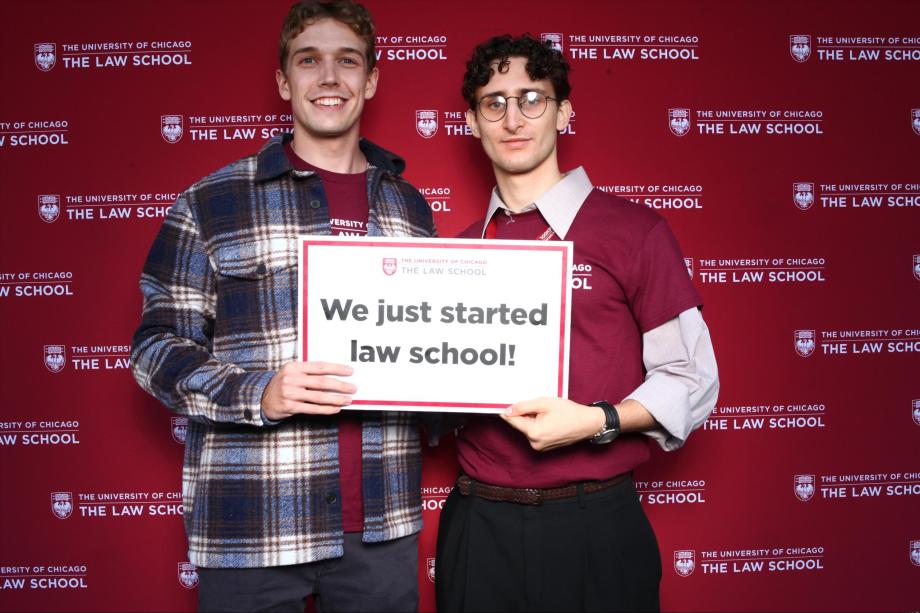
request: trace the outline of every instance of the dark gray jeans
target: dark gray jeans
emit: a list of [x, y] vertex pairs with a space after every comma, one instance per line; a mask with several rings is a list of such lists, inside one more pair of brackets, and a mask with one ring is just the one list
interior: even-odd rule
[[332, 613], [352, 611], [418, 611], [418, 586], [417, 563], [418, 533], [389, 542], [365, 544], [361, 540], [361, 533], [346, 533], [343, 557], [304, 564], [263, 568], [223, 569], [199, 567], [199, 611], [227, 611], [303, 612], [306, 598], [312, 593], [318, 613]]

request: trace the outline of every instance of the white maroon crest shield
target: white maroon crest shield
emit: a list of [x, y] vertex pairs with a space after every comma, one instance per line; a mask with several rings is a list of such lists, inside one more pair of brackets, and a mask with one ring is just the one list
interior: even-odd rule
[[183, 133], [183, 117], [180, 115], [161, 115], [161, 136], [168, 144], [174, 144], [181, 140]]
[[51, 509], [54, 516], [60, 519], [66, 519], [72, 514], [73, 508], [73, 500], [72, 493], [68, 492], [51, 492]]
[[34, 45], [34, 59], [36, 67], [45, 72], [50, 71], [54, 66], [56, 62], [56, 43], [39, 43]]
[[815, 475], [794, 475], [794, 491], [796, 498], [803, 502], [807, 502], [814, 496], [815, 490]]
[[913, 420], [916, 425], [920, 426], [920, 399], [914, 399], [912, 402], [912, 416]]
[[916, 280], [920, 281], [920, 254], [913, 254], [913, 265], [912, 269]]
[[911, 122], [912, 128], [916, 135], [920, 135], [920, 108], [916, 108], [911, 110]]
[[815, 330], [795, 330], [794, 335], [794, 345], [796, 353], [802, 358], [811, 356], [815, 349]]
[[910, 559], [912, 563], [916, 566], [920, 566], [920, 540], [912, 540], [910, 546]]
[[428, 579], [433, 583], [435, 582], [435, 576], [436, 558], [427, 558], [427, 563], [426, 570]]
[[43, 361], [47, 369], [53, 373], [58, 373], [62, 371], [66, 364], [66, 351], [64, 345], [44, 345], [43, 352]]
[[193, 589], [199, 584], [199, 577], [196, 566], [187, 562], [180, 562], [178, 565], [178, 579], [180, 584], [187, 589]]
[[396, 272], [397, 268], [397, 258], [382, 258], [382, 269], [384, 273], [388, 276], [392, 276]]
[[693, 278], [693, 259], [691, 258], [684, 258], [684, 262], [687, 269], [688, 274], [691, 279]]
[[673, 108], [668, 110], [668, 123], [670, 131], [675, 135], [679, 137], [686, 135], [689, 131], [691, 126], [690, 121], [690, 110], [685, 108]]
[[541, 40], [544, 44], [548, 42], [553, 49], [561, 54], [564, 53], [563, 48], [563, 37], [562, 33], [541, 33]]
[[434, 136], [438, 129], [438, 119], [436, 110], [416, 110], [416, 129], [418, 134], [424, 138], [428, 139]]
[[59, 195], [38, 195], [38, 213], [40, 218], [47, 223], [52, 223], [57, 220], [60, 214], [60, 199]]
[[690, 576], [695, 571], [695, 550], [676, 550], [674, 553], [674, 569], [677, 574], [682, 577]]
[[796, 206], [801, 210], [808, 210], [814, 202], [814, 183], [802, 182], [802, 183], [793, 183], [793, 199]]
[[790, 46], [789, 48], [790, 54], [794, 60], [802, 64], [810, 58], [812, 48], [810, 35], [790, 35]]
[[171, 432], [173, 440], [179, 444], [183, 444], [186, 442], [188, 423], [188, 418], [182, 417], [171, 417]]

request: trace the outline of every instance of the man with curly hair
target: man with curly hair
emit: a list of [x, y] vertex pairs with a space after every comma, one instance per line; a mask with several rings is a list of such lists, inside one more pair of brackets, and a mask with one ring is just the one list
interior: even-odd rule
[[297, 349], [298, 235], [434, 236], [431, 211], [420, 193], [402, 178], [403, 159], [360, 137], [360, 120], [365, 103], [377, 90], [374, 23], [365, 7], [350, 0], [305, 0], [292, 5], [281, 30], [276, 78], [280, 97], [291, 104], [294, 132], [272, 138], [257, 152], [206, 177], [179, 195], [153, 245], [142, 273], [143, 319], [133, 339], [132, 366], [137, 382], [171, 409], [189, 419], [183, 475], [184, 518], [191, 562], [199, 567], [199, 609], [210, 611], [304, 611], [305, 598], [313, 594], [318, 611], [415, 611], [418, 603], [417, 566], [418, 532], [421, 528], [420, 447], [415, 418], [402, 412], [341, 412], [356, 390], [348, 380], [351, 366], [316, 361], [300, 362]]
[[677, 243], [665, 220], [648, 208], [594, 189], [583, 167], [562, 174], [557, 161], [557, 138], [572, 116], [567, 63], [560, 53], [527, 35], [516, 38], [505, 35], [478, 45], [467, 65], [462, 92], [469, 106], [465, 120], [491, 162], [497, 183], [484, 218], [476, 222], [462, 235], [475, 238], [565, 240], [574, 242], [574, 267], [591, 273], [572, 293], [569, 397], [528, 399], [510, 406], [502, 416], [471, 416], [456, 436], [461, 473], [441, 513], [436, 566], [436, 594], [439, 611], [573, 611], [658, 610], [661, 564], [656, 539], [633, 486], [631, 472], [649, 458], [652, 441], [666, 450], [678, 449], [711, 412], [717, 398], [718, 376], [711, 341], [699, 309], [701, 302], [690, 280]]

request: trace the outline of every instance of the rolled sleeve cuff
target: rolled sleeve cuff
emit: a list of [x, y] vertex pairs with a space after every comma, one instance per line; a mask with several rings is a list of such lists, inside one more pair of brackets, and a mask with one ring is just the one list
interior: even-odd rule
[[643, 405], [662, 427], [642, 432], [652, 438], [666, 451], [676, 450], [684, 444], [691, 430], [688, 390], [685, 384], [672, 378], [661, 376], [651, 376], [627, 397]]

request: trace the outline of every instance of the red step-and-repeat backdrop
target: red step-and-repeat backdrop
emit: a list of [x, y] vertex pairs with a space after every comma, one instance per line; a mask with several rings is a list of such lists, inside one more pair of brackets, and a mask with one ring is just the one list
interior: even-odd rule
[[[558, 141], [563, 169], [583, 165], [598, 188], [635, 200], [665, 215], [682, 244], [690, 276], [703, 295], [721, 372], [722, 392], [713, 415], [679, 452], [659, 453], [637, 473], [637, 486], [659, 537], [664, 571], [662, 602], [664, 610], [918, 610], [920, 606], [920, 36], [920, 6], [913, 2], [434, 2], [367, 0], [377, 20], [380, 88], [364, 114], [363, 134], [406, 157], [408, 178], [428, 197], [442, 236], [452, 236], [482, 213], [492, 184], [490, 165], [463, 123], [462, 72], [473, 45], [494, 34], [530, 32], [557, 45], [572, 64], [574, 121]], [[136, 387], [128, 368], [130, 338], [139, 319], [138, 276], [149, 246], [176, 195], [203, 175], [258, 149], [265, 138], [290, 127], [290, 111], [275, 89], [276, 41], [288, 0], [250, 1], [4, 2], [0, 8], [3, 95], [0, 104], [0, 160], [3, 197], [0, 249], [0, 314], [3, 324], [0, 402], [0, 610], [193, 610], [197, 577], [185, 554], [180, 473], [186, 424]], [[456, 473], [451, 442], [425, 452], [420, 573], [422, 610], [433, 610], [434, 545], [438, 514]]]

